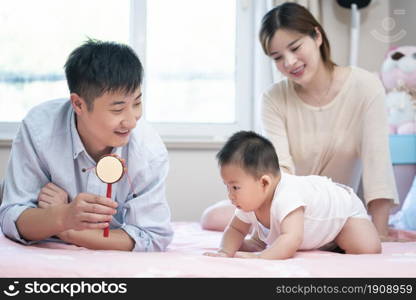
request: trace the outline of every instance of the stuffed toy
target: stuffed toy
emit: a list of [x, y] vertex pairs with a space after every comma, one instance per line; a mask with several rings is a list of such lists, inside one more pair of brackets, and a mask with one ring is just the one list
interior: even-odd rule
[[381, 73], [381, 78], [386, 91], [386, 104], [388, 111], [388, 119], [390, 130], [390, 134], [416, 134], [416, 46], [403, 46], [391, 48], [388, 52], [382, 66]]

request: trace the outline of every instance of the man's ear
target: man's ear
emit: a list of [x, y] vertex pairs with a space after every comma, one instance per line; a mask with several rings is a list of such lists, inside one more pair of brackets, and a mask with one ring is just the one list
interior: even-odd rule
[[71, 104], [76, 114], [79, 115], [83, 112], [87, 110], [87, 106], [85, 101], [79, 95], [75, 93], [71, 93], [70, 96], [70, 98]]

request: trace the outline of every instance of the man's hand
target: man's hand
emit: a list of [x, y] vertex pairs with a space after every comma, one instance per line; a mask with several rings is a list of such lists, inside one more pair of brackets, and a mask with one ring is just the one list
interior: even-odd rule
[[38, 207], [41, 208], [47, 208], [47, 207], [61, 204], [65, 204], [68, 203], [68, 196], [67, 192], [58, 186], [52, 183], [47, 183], [41, 190], [38, 196]]
[[116, 212], [117, 202], [114, 201], [108, 198], [96, 195], [84, 193], [79, 193], [71, 203], [69, 203], [63, 217], [63, 224], [65, 229], [73, 229], [77, 230], [92, 229], [103, 229], [108, 226], [113, 216]]

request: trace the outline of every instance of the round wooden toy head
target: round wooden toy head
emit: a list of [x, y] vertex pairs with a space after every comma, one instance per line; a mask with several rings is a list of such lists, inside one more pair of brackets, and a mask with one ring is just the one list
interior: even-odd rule
[[111, 184], [116, 182], [120, 180], [124, 175], [125, 171], [124, 161], [116, 155], [112, 154], [110, 155], [106, 155], [100, 158], [96, 166], [96, 173], [98, 178], [105, 183]]

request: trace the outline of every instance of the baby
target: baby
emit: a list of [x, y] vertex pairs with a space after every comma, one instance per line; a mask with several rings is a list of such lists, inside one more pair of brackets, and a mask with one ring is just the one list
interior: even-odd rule
[[[239, 131], [231, 137], [217, 155], [221, 171], [221, 176], [228, 190], [229, 198], [236, 207], [235, 215], [224, 232], [218, 252], [209, 252], [204, 254], [209, 256], [274, 259], [286, 259], [292, 257], [298, 250], [327, 249], [336, 246], [340, 247], [348, 254], [372, 254], [381, 252], [381, 244], [376, 230], [369, 218], [361, 201], [351, 188], [333, 182], [325, 176], [296, 176], [280, 172], [277, 154], [271, 142], [265, 138], [253, 132]], [[259, 242], [255, 243], [249, 239], [245, 239], [252, 225]]]

